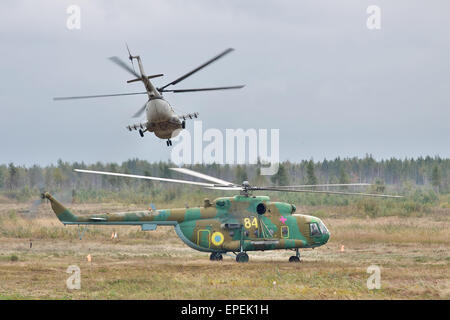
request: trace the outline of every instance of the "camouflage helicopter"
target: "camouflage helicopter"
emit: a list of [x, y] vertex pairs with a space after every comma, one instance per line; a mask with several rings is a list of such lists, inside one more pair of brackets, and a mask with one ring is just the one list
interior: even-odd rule
[[[54, 100], [66, 100], [107, 97], [147, 94], [149, 100], [132, 116], [135, 118], [139, 117], [146, 111], [146, 121], [142, 123], [133, 124], [126, 127], [129, 131], [137, 130], [142, 138], [145, 132], [153, 132], [159, 139], [167, 139], [166, 145], [171, 147], [172, 143], [170, 139], [176, 137], [182, 129], [185, 129], [185, 120], [199, 117], [197, 112], [181, 115], [176, 114], [169, 102], [163, 98], [162, 93], [167, 92], [178, 93], [208, 91], [220, 90], [239, 89], [244, 87], [244, 85], [217, 87], [188, 89], [165, 89], [168, 87], [176, 84], [184, 80], [205, 67], [233, 51], [235, 49], [229, 48], [196, 68], [173, 81], [163, 86], [157, 88], [151, 83], [150, 79], [163, 76], [163, 74], [158, 74], [147, 76], [144, 70], [140, 56], [132, 56], [127, 46], [129, 56], [133, 69], [118, 57], [115, 56], [108, 58], [113, 62], [134, 76], [135, 78], [126, 82], [129, 83], [142, 81], [147, 91], [141, 92], [96, 95], [84, 96], [60, 97], [55, 97]], [[136, 73], [133, 62], [135, 59], [138, 64], [140, 74]]]
[[50, 200], [51, 206], [57, 217], [64, 225], [132, 225], [141, 226], [142, 230], [147, 231], [155, 230], [159, 226], [173, 226], [177, 234], [184, 243], [195, 250], [206, 252], [210, 252], [210, 260], [222, 260], [225, 253], [232, 252], [236, 255], [236, 261], [241, 263], [249, 260], [248, 251], [289, 249], [295, 251], [295, 255], [289, 257], [289, 262], [300, 262], [300, 249], [318, 247], [326, 244], [331, 234], [322, 220], [316, 217], [297, 213], [295, 204], [271, 201], [268, 196], [259, 196], [251, 195], [254, 191], [303, 192], [397, 198], [402, 196], [307, 189], [313, 187], [368, 186], [366, 183], [288, 186], [264, 187], [252, 186], [246, 181], [239, 185], [201, 173], [185, 168], [170, 168], [174, 171], [207, 181], [202, 182], [98, 171], [75, 169], [77, 172], [179, 183], [203, 187], [208, 189], [230, 191], [240, 191], [239, 195], [218, 198], [213, 201], [205, 199], [202, 207], [155, 210], [156, 208], [139, 211], [115, 213], [103, 213], [79, 216], [74, 214], [47, 192], [41, 194], [41, 198]]

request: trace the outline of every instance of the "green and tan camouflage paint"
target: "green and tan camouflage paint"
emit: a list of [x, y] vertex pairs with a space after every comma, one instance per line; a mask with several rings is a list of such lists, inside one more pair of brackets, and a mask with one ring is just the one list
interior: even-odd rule
[[[220, 197], [211, 202], [206, 198], [203, 207], [135, 211], [131, 212], [105, 213], [79, 216], [72, 213], [49, 194], [45, 192], [44, 197], [49, 199], [53, 210], [58, 218], [63, 224], [86, 225], [140, 225], [143, 230], [154, 230], [157, 225], [173, 225], [177, 234], [187, 245], [196, 250], [210, 252], [230, 252], [264, 250], [307, 248], [319, 247], [329, 240], [329, 232], [319, 218], [306, 215], [294, 214], [296, 207], [288, 203], [276, 202], [271, 202], [268, 196], [248, 196], [238, 195], [231, 197]], [[320, 231], [316, 236], [311, 236], [310, 224], [316, 224]], [[265, 205], [265, 214], [257, 214], [257, 206], [261, 204]]]

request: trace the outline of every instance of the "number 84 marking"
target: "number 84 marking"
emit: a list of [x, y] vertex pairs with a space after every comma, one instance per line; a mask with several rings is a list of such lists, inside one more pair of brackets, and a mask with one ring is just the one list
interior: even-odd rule
[[258, 228], [258, 222], [256, 217], [252, 217], [252, 219], [250, 218], [244, 218], [244, 226], [246, 229], [250, 229], [253, 225], [256, 228]]

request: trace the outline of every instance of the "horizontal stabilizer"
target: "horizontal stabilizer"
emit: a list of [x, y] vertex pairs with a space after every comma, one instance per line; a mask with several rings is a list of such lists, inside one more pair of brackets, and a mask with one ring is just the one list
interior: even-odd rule
[[[153, 75], [147, 76], [148, 79], [150, 79], [164, 76], [164, 74], [157, 74]], [[127, 83], [130, 83], [140, 81], [143, 79], [139, 78], [135, 78], [137, 79], [128, 80]]]

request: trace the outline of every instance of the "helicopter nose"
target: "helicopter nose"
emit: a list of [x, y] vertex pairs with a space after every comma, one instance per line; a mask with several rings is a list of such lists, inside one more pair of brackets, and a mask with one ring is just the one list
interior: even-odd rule
[[319, 226], [321, 230], [322, 236], [321, 241], [322, 239], [322, 244], [323, 244], [327, 243], [330, 237], [330, 233], [328, 229], [322, 221], [321, 220]]
[[329, 231], [328, 233], [324, 234], [323, 237], [323, 244], [326, 244], [328, 241], [330, 237]]

